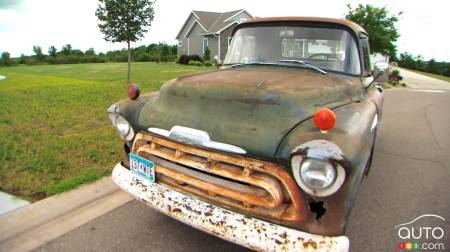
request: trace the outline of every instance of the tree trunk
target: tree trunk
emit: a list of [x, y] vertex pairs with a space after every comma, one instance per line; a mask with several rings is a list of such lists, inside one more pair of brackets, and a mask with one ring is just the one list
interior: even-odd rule
[[127, 83], [130, 84], [131, 84], [131, 54], [130, 45], [130, 41], [127, 41], [128, 51], [128, 74]]

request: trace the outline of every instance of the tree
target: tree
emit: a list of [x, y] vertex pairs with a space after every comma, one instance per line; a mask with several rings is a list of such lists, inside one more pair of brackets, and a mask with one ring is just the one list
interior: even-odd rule
[[378, 8], [368, 4], [366, 5], [359, 4], [354, 10], [349, 3], [347, 6], [349, 10], [345, 18], [354, 22], [362, 26], [369, 34], [369, 41], [372, 52], [384, 54], [396, 58], [397, 49], [395, 43], [400, 36], [400, 35], [395, 25], [403, 12], [399, 12], [396, 16], [395, 14], [390, 14], [386, 7]]
[[416, 70], [425, 71], [426, 63], [423, 56], [422, 55], [418, 55], [417, 57], [416, 55], [415, 62], [415, 68]]
[[177, 55], [178, 49], [178, 45], [172, 45], [171, 48], [171, 55]]
[[447, 62], [446, 64], [446, 68], [444, 74], [445, 76], [449, 76], [450, 78], [450, 63]]
[[149, 45], [148, 44], [147, 49], [148, 53], [153, 56], [160, 55], [160, 49], [158, 44], [155, 44], [153, 43]]
[[154, 17], [153, 0], [99, 0], [99, 4], [96, 11], [96, 15], [99, 21], [98, 27], [105, 36], [105, 41], [118, 42], [126, 42], [128, 50], [128, 76], [127, 80], [129, 84], [131, 80], [131, 54], [130, 43], [141, 39], [148, 30]]
[[62, 47], [61, 52], [63, 55], [68, 56], [72, 54], [72, 48], [71, 44], [66, 44], [66, 45]]
[[41, 61], [44, 59], [44, 56], [42, 52], [42, 48], [38, 45], [34, 45], [36, 46], [33, 46], [33, 50], [35, 54], [36, 60]]
[[48, 54], [53, 57], [56, 57], [57, 51], [56, 47], [54, 46], [50, 46], [48, 49]]
[[12, 65], [12, 62], [10, 58], [10, 53], [8, 52], [4, 52], [1, 54], [0, 65], [8, 66]]
[[25, 64], [26, 62], [26, 56], [23, 54], [22, 53], [19, 60], [19, 64]]
[[415, 59], [412, 54], [408, 53], [409, 52], [405, 52], [400, 54], [399, 63], [398, 61], [399, 66], [410, 69], [415, 69], [417, 68]]
[[96, 54], [94, 48], [88, 48], [90, 49], [86, 50], [84, 54], [87, 56], [95, 56]]
[[159, 43], [160, 51], [161, 49], [160, 53], [162, 57], [163, 56], [165, 57], [169, 55], [170, 53], [170, 46], [168, 44], [164, 43]]
[[84, 55], [84, 54], [81, 50], [77, 49], [75, 49], [71, 51], [71, 55], [73, 55], [77, 57], [83, 57]]
[[443, 73], [439, 71], [438, 66], [436, 63], [435, 59], [433, 58], [427, 62], [425, 67], [425, 71], [431, 73], [437, 74], [441, 74]]

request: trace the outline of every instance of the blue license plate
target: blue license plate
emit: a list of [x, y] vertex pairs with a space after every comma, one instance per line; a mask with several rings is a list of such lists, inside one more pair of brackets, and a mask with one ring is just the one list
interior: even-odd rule
[[155, 165], [153, 161], [143, 158], [134, 154], [130, 153], [129, 155], [130, 161], [130, 169], [133, 173], [146, 179], [150, 181], [151, 182], [155, 182]]

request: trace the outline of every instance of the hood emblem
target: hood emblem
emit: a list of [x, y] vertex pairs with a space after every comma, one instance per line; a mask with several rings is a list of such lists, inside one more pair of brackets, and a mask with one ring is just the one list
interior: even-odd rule
[[166, 137], [190, 144], [198, 145], [217, 150], [238, 154], [246, 154], [247, 152], [243, 149], [237, 146], [231, 145], [229, 144], [212, 141], [209, 135], [206, 131], [179, 126], [173, 126], [170, 131], [158, 128], [148, 128], [148, 131], [155, 134]]

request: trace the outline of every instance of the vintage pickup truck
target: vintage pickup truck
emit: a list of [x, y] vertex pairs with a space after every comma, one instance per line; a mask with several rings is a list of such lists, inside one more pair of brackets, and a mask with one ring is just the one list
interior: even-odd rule
[[258, 18], [239, 24], [234, 28], [231, 45], [223, 65], [219, 70], [185, 76], [169, 81], [162, 86], [159, 92], [140, 95], [136, 85], [128, 85], [129, 98], [108, 107], [108, 114], [124, 143], [125, 158], [114, 168], [112, 177], [115, 183], [142, 202], [180, 221], [211, 234], [252, 249], [271, 251], [348, 251], [350, 242], [344, 235], [347, 220], [362, 180], [369, 171], [382, 110], [383, 90], [377, 81], [386, 72], [386, 66], [381, 64], [372, 71], [367, 33], [358, 25], [348, 20], [305, 17]]

